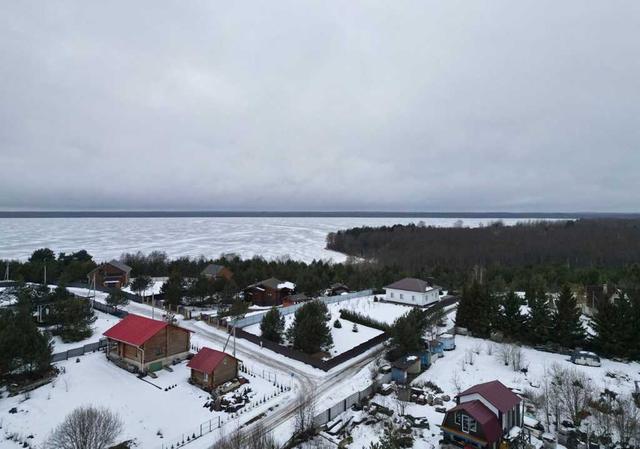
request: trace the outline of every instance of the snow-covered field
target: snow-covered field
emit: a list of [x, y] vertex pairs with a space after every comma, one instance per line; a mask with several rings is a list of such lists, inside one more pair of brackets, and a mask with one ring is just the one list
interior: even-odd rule
[[[369, 340], [382, 333], [382, 331], [372, 328], [360, 325], [357, 326], [359, 332], [353, 332], [353, 327], [354, 323], [348, 320], [340, 319], [340, 309], [346, 309], [360, 313], [371, 318], [384, 323], [391, 324], [398, 317], [409, 311], [412, 307], [380, 302], [374, 302], [374, 296], [367, 296], [346, 300], [338, 303], [328, 304], [328, 308], [331, 314], [330, 326], [334, 343], [334, 347], [330, 351], [333, 357]], [[244, 330], [255, 335], [261, 335], [260, 326], [260, 322], [244, 328]], [[293, 313], [285, 316], [286, 328], [290, 326], [294, 317]], [[336, 319], [340, 320], [343, 328], [334, 328], [333, 324]]]
[[[145, 290], [141, 292], [142, 296], [146, 296], [157, 295], [161, 293], [161, 288], [168, 278], [166, 277], [154, 277], [150, 286]], [[132, 290], [130, 284], [122, 289], [124, 291], [133, 294], [138, 294], [139, 292]]]
[[[410, 311], [413, 307], [378, 301], [374, 301], [374, 296], [368, 296], [366, 297], [356, 298], [334, 304], [329, 305], [330, 311], [344, 309], [359, 313], [377, 321], [389, 324], [392, 324], [395, 319]], [[385, 295], [378, 295], [379, 298], [383, 298]]]
[[[332, 311], [332, 316], [329, 325], [333, 339], [334, 344], [330, 351], [332, 356], [338, 355], [383, 333], [382, 331], [361, 325], [357, 325], [358, 332], [353, 332], [354, 323], [347, 320], [341, 319], [342, 328], [334, 328], [333, 325], [334, 320], [339, 319], [339, 313]], [[244, 330], [255, 335], [261, 336], [260, 323], [245, 327]], [[292, 324], [294, 315], [290, 314], [285, 317], [286, 329]]]
[[[107, 361], [103, 353], [93, 353], [79, 358], [79, 364], [72, 360], [59, 363], [58, 367], [65, 370], [52, 383], [32, 391], [28, 400], [23, 396], [0, 399], [3, 433], [17, 433], [26, 436], [33, 435], [32, 443], [45, 447], [44, 443], [52, 430], [67, 414], [80, 405], [90, 404], [104, 406], [117, 412], [125, 424], [121, 439], [136, 439], [141, 448], [161, 448], [163, 443], [175, 443], [183, 432], [197, 432], [201, 423], [212, 420], [216, 426], [219, 418], [231, 426], [235, 425], [229, 414], [222, 412], [212, 412], [203, 406], [210, 395], [188, 383], [189, 371], [185, 362], [173, 367], [174, 372], [160, 371], [157, 379], [147, 378], [143, 380]], [[272, 383], [259, 377], [249, 377], [251, 387], [257, 400], [273, 394], [276, 390]], [[279, 400], [275, 398], [265, 404], [254, 408], [247, 414], [258, 414]], [[13, 415], [6, 412], [16, 406], [19, 412]], [[173, 385], [178, 385], [166, 392], [164, 388]]]
[[[27, 259], [36, 248], [49, 247], [58, 252], [68, 252], [86, 249], [97, 262], [119, 257], [123, 252], [137, 252], [164, 251], [172, 258], [180, 256], [196, 256], [216, 257], [223, 253], [237, 253], [244, 257], [262, 256], [269, 259], [285, 256], [309, 262], [314, 259], [331, 259], [342, 262], [346, 256], [325, 249], [327, 233], [343, 229], [365, 225], [376, 226], [424, 222], [428, 225], [439, 226], [452, 226], [457, 218], [368, 218], [364, 217], [342, 218], [295, 217], [278, 218], [272, 217], [188, 217], [183, 218], [0, 218], [0, 259]], [[485, 219], [463, 219], [465, 226], [476, 226], [495, 220]], [[527, 220], [504, 219], [505, 224]]]
[[[628, 394], [634, 390], [633, 380], [640, 380], [640, 364], [636, 362], [627, 364], [602, 359], [602, 367], [587, 367], [575, 365], [569, 362], [567, 356], [542, 352], [526, 347], [522, 348], [523, 364], [529, 371], [525, 374], [505, 365], [500, 357], [500, 349], [503, 345], [472, 337], [456, 336], [456, 350], [446, 352], [444, 357], [435, 361], [430, 368], [413, 381], [413, 385], [419, 385], [431, 380], [453, 399], [444, 405], [447, 409], [454, 405], [453, 397], [459, 392], [475, 384], [497, 379], [509, 387], [523, 390], [531, 390], [537, 393], [547, 370], [557, 363], [564, 368], [574, 369], [584, 372], [593, 382], [598, 392], [606, 388], [619, 393]], [[440, 432], [437, 426], [441, 423], [444, 415], [435, 411], [435, 407], [410, 403], [403, 403], [406, 407], [405, 413], [418, 417], [427, 417], [432, 430], [417, 430], [423, 436], [415, 441], [414, 448], [423, 449], [438, 447]], [[383, 432], [382, 423], [371, 426], [360, 425], [352, 433], [354, 440], [352, 447], [369, 447], [369, 443], [378, 441]], [[376, 395], [373, 400], [392, 409], [397, 414], [400, 409], [396, 395], [386, 396]], [[469, 363], [472, 357], [473, 364]]]

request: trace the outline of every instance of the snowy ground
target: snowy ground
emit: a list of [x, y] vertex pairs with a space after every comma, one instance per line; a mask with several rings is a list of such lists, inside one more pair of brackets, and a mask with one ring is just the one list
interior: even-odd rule
[[[146, 296], [157, 295], [161, 293], [161, 289], [163, 284], [165, 283], [168, 278], [166, 277], [152, 277], [152, 283], [147, 289], [142, 292], [142, 296]], [[138, 294], [138, 291], [132, 291], [130, 286], [131, 284], [121, 290], [133, 294]]]
[[116, 317], [96, 310], [94, 310], [97, 320], [92, 324], [93, 332], [92, 336], [84, 340], [76, 342], [64, 343], [60, 336], [53, 337], [53, 352], [56, 353], [65, 351], [98, 341], [102, 338], [104, 338], [102, 334], [108, 329], [114, 325], [120, 320]]
[[[293, 217], [282, 218], [272, 217], [187, 217], [178, 218], [0, 218], [0, 259], [17, 259], [26, 260], [36, 248], [49, 247], [58, 252], [68, 252], [86, 249], [97, 262], [119, 257], [123, 252], [138, 252], [164, 251], [172, 258], [183, 256], [195, 256], [216, 257], [223, 253], [236, 253], [244, 257], [260, 256], [270, 259], [286, 256], [296, 260], [331, 259], [344, 262], [346, 256], [325, 249], [327, 233], [343, 229], [365, 225], [376, 226], [424, 222], [428, 225], [439, 226], [452, 226], [458, 218], [369, 218], [363, 217], [343, 218]], [[496, 220], [464, 218], [464, 226], [474, 226]], [[506, 225], [527, 219], [503, 219]]]
[[[329, 305], [330, 311], [344, 309], [359, 313], [381, 322], [389, 324], [392, 324], [395, 319], [410, 311], [413, 307], [377, 301], [379, 302], [374, 302], [374, 296], [369, 296], [365, 297], [357, 298], [338, 303]], [[385, 295], [376, 295], [381, 299]]]
[[[343, 328], [334, 328], [333, 325], [334, 320], [339, 319], [339, 313], [332, 311], [332, 316], [329, 324], [334, 344], [330, 351], [332, 356], [338, 355], [383, 333], [382, 331], [361, 325], [357, 325], [358, 332], [353, 332], [354, 323], [347, 320], [340, 319]], [[255, 335], [261, 336], [260, 323], [258, 323], [244, 328], [244, 330]], [[292, 323], [294, 318], [293, 314], [285, 315], [286, 328], [288, 329]]]
[[[44, 448], [44, 442], [52, 429], [74, 408], [84, 404], [102, 405], [118, 413], [126, 424], [122, 439], [136, 439], [143, 448], [161, 448], [163, 443], [173, 443], [184, 433], [197, 432], [201, 423], [212, 420], [216, 426], [219, 418], [224, 422], [234, 424], [229, 414], [222, 412], [211, 412], [203, 406], [209, 396], [205, 392], [187, 382], [189, 371], [185, 362], [173, 367], [174, 372], [158, 371], [158, 379], [146, 378], [146, 382], [108, 362], [103, 353], [93, 353], [79, 358], [80, 362], [70, 361], [60, 362], [57, 366], [65, 371], [58, 376], [53, 383], [34, 390], [27, 401], [24, 396], [0, 399], [0, 412], [2, 416], [2, 432], [7, 433], [17, 433], [24, 436], [33, 435], [32, 442]], [[277, 390], [272, 381], [258, 377], [249, 377], [249, 385], [255, 393], [255, 400], [273, 395]], [[246, 412], [247, 419], [262, 412], [292, 393], [284, 394]], [[6, 413], [13, 407], [18, 407], [18, 414]], [[163, 389], [172, 385], [178, 385], [169, 391]]]
[[[538, 391], [546, 369], [556, 363], [565, 368], [572, 368], [583, 372], [590, 377], [599, 391], [605, 388], [621, 393], [628, 394], [634, 390], [634, 380], [640, 379], [640, 364], [636, 362], [628, 364], [602, 359], [602, 367], [587, 367], [574, 365], [567, 360], [568, 356], [537, 351], [531, 348], [523, 348], [524, 364], [528, 369], [528, 373], [514, 372], [512, 368], [505, 366], [500, 357], [500, 349], [503, 345], [472, 337], [456, 336], [456, 350], [446, 352], [444, 357], [435, 361], [430, 368], [413, 381], [413, 385], [420, 385], [427, 381], [432, 381], [453, 399], [443, 405], [448, 408], [454, 405], [453, 398], [459, 392], [475, 384], [497, 379], [512, 389]], [[416, 435], [423, 435], [417, 438], [413, 448], [423, 449], [438, 447], [440, 432], [437, 426], [441, 423], [444, 415], [436, 412], [433, 406], [404, 403], [406, 407], [405, 413], [418, 417], [427, 417], [432, 430], [417, 430]], [[354, 443], [349, 446], [355, 448], [368, 447], [370, 442], [376, 442], [382, 433], [382, 424], [377, 424], [372, 426], [359, 425], [353, 432]], [[376, 395], [373, 400], [392, 409], [397, 414], [400, 408], [396, 395], [386, 396]], [[615, 374], [615, 379], [609, 376]]]

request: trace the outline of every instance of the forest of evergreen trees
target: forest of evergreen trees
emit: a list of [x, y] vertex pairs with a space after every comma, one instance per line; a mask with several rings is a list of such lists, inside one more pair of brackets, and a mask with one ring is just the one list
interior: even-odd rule
[[512, 291], [493, 291], [491, 285], [473, 278], [462, 290], [456, 317], [456, 325], [468, 329], [473, 335], [484, 338], [498, 335], [508, 341], [529, 344], [535, 346], [546, 346], [553, 350], [566, 349], [589, 348], [604, 356], [640, 360], [640, 326], [635, 325], [640, 319], [640, 283], [626, 291], [622, 291], [613, 298], [601, 298], [593, 317], [586, 317], [581, 314], [576, 298], [569, 285], [564, 285], [553, 299], [542, 287], [533, 287], [526, 291], [523, 299]]
[[430, 227], [420, 224], [354, 228], [329, 234], [327, 238], [327, 248], [355, 257], [385, 265], [397, 266], [402, 271], [434, 277], [442, 286], [461, 287], [474, 267], [479, 266], [484, 268], [489, 281], [500, 278], [517, 289], [525, 289], [532, 276], [543, 278], [548, 286], [557, 290], [565, 283], [594, 284], [607, 281], [618, 283], [627, 275], [626, 271], [640, 260], [640, 219], [581, 219], [566, 221], [542, 221], [521, 223], [508, 227], [499, 222], [484, 227], [468, 228], [459, 223], [457, 227]]

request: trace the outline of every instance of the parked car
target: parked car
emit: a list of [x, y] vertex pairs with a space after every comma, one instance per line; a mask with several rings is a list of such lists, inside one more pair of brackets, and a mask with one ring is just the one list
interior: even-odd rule
[[601, 365], [601, 361], [599, 357], [595, 353], [586, 351], [575, 351], [571, 356], [570, 361], [575, 364], [587, 366], [600, 367]]

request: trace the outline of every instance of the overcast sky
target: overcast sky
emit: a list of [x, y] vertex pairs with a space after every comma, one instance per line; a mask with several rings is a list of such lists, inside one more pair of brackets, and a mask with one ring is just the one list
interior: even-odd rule
[[372, 1], [148, 2], [82, 1], [4, 1], [0, 7], [0, 209], [120, 209], [522, 211], [640, 211], [640, 3], [636, 1]]

